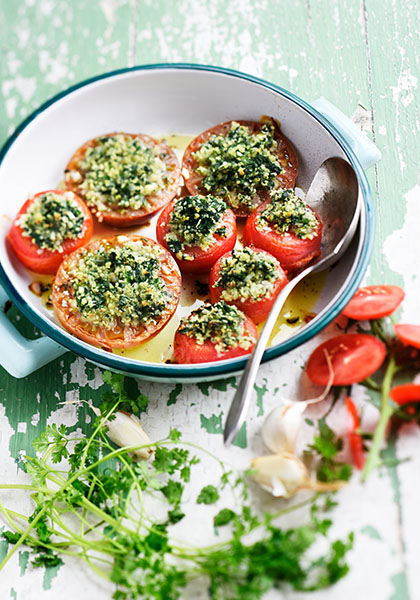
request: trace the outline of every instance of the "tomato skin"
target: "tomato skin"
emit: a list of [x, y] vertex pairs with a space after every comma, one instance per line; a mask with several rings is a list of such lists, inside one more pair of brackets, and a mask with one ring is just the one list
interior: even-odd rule
[[74, 194], [72, 199], [76, 202], [83, 214], [84, 218], [81, 235], [78, 239], [65, 239], [62, 245], [63, 249], [62, 252], [44, 249], [40, 249], [38, 245], [32, 242], [31, 238], [23, 235], [23, 230], [18, 221], [22, 214], [26, 213], [31, 204], [40, 196], [50, 193], [60, 196], [70, 193], [66, 190], [48, 190], [39, 193], [29, 198], [22, 206], [14, 220], [11, 228], [8, 234], [8, 239], [15, 253], [21, 262], [29, 269], [37, 273], [44, 274], [55, 274], [60, 265], [66, 256], [75, 250], [89, 242], [93, 233], [93, 220], [90, 212], [88, 208], [81, 198]]
[[392, 285], [378, 285], [374, 286], [367, 286], [359, 289], [344, 309], [343, 308], [342, 314], [347, 317], [356, 320], [365, 320], [381, 318], [392, 314], [400, 304], [405, 297], [405, 293], [400, 287]]
[[357, 431], [360, 427], [360, 419], [355, 405], [353, 401], [350, 397], [347, 397], [345, 403], [347, 415], [347, 429], [350, 451], [352, 457], [353, 463], [357, 469], [362, 470], [365, 463], [365, 457], [363, 449], [363, 441], [361, 436]]
[[261, 230], [257, 226], [260, 213], [266, 209], [271, 200], [266, 200], [251, 213], [246, 222], [243, 232], [243, 241], [246, 246], [252, 245], [265, 250], [277, 258], [285, 272], [293, 272], [302, 268], [320, 254], [320, 249], [322, 234], [322, 224], [318, 215], [315, 213], [318, 219], [318, 226], [315, 232], [313, 239], [302, 239], [292, 232], [288, 232], [280, 234], [272, 227], [266, 224]]
[[408, 404], [414, 402], [420, 402], [420, 384], [409, 383], [395, 386], [390, 390], [390, 397], [393, 401], [399, 405]]
[[[52, 296], [54, 310], [63, 327], [77, 337], [84, 341], [107, 350], [115, 348], [128, 348], [136, 346], [155, 336], [166, 324], [172, 317], [178, 305], [181, 291], [181, 277], [178, 267], [169, 252], [165, 248], [163, 258], [160, 264], [159, 276], [164, 280], [171, 297], [159, 319], [144, 327], [141, 323], [137, 325], [125, 325], [119, 322], [112, 328], [100, 327], [93, 327], [82, 320], [79, 312], [73, 310], [70, 304], [73, 297], [71, 283], [66, 270], [76, 263], [86, 250], [102, 249], [104, 243], [115, 246], [122, 245], [128, 239], [121, 240], [122, 235], [113, 237], [95, 240], [87, 246], [80, 248], [68, 256], [63, 262], [58, 271], [53, 283]], [[137, 235], [130, 235], [129, 241], [140, 241], [145, 245], [151, 246], [160, 245], [154, 240]]]
[[[252, 133], [258, 133], [261, 129], [263, 123], [254, 121], [242, 120], [236, 120], [221, 123], [210, 128], [203, 132], [191, 141], [184, 154], [182, 164], [182, 170], [188, 171], [188, 177], [185, 177], [185, 184], [191, 195], [199, 194], [206, 195], [213, 192], [208, 191], [202, 186], [203, 176], [198, 174], [195, 170], [198, 166], [198, 162], [192, 155], [199, 150], [204, 143], [213, 135], [226, 135], [234, 121], [242, 125], [248, 127]], [[277, 143], [277, 147], [274, 152], [278, 156], [279, 164], [284, 168], [283, 173], [279, 174], [276, 179], [280, 188], [293, 188], [297, 176], [298, 160], [296, 153], [290, 141], [281, 133], [280, 128], [273, 119], [269, 120], [274, 124], [274, 138]], [[255, 195], [255, 205], [257, 205], [265, 199], [265, 190]], [[249, 213], [238, 209], [235, 213], [238, 217], [247, 217]]]
[[348, 385], [362, 381], [381, 367], [386, 355], [386, 349], [385, 344], [370, 334], [342, 334], [326, 341], [316, 348], [309, 358], [306, 368], [309, 379], [314, 383], [325, 386], [328, 384], [330, 375], [325, 353], [326, 352], [330, 358], [334, 374], [333, 385]]
[[[279, 293], [288, 282], [286, 274], [278, 262], [278, 267], [279, 279], [274, 282], [272, 293], [268, 297], [258, 299], [254, 301], [249, 299], [240, 300], [224, 301], [228, 304], [234, 305], [248, 316], [257, 324], [265, 320], [269, 313]], [[215, 286], [216, 283], [219, 278], [223, 260], [231, 255], [233, 252], [227, 252], [214, 264], [210, 272], [209, 281], [209, 287], [210, 299], [212, 303], [216, 303], [222, 299], [222, 293], [224, 288]], [[263, 250], [256, 248], [253, 251], [261, 253], [270, 254]]]
[[[255, 343], [247, 349], [242, 348], [238, 345], [229, 349], [224, 352], [218, 353], [214, 343], [207, 339], [203, 344], [198, 344], [194, 338], [186, 334], [180, 334], [177, 330], [174, 340], [174, 354], [175, 362], [179, 364], [187, 364], [204, 363], [234, 358], [240, 356], [246, 355], [252, 352]], [[258, 332], [254, 323], [249, 317], [246, 317], [244, 324], [244, 330], [245, 334], [251, 335], [256, 341], [258, 337]]]
[[420, 349], [420, 325], [396, 324], [394, 327], [395, 333], [399, 340], [405, 344]]
[[161, 245], [165, 247], [172, 255], [182, 272], [197, 273], [208, 272], [214, 263], [224, 254], [232, 249], [235, 244], [237, 235], [236, 222], [236, 217], [231, 209], [227, 209], [223, 217], [223, 223], [226, 228], [226, 237], [214, 236], [214, 243], [206, 250], [192, 246], [185, 248], [184, 253], [194, 257], [193, 261], [180, 259], [171, 252], [166, 241], [165, 237], [169, 231], [169, 222], [176, 200], [167, 205], [158, 217], [156, 233], [157, 239]]
[[121, 132], [112, 132], [114, 133], [105, 134], [89, 140], [77, 149], [70, 159], [65, 169], [65, 176], [64, 180], [66, 188], [74, 192], [83, 198], [84, 194], [79, 182], [74, 182], [67, 174], [72, 171], [77, 171], [82, 174], [78, 166], [88, 149], [97, 145], [97, 139], [119, 135], [132, 138], [137, 138], [149, 147], [157, 147], [166, 157], [162, 159], [167, 168], [166, 174], [169, 179], [169, 183], [166, 189], [147, 197], [149, 206], [138, 210], [131, 209], [122, 211], [114, 210], [103, 212], [99, 212], [93, 206], [91, 209], [93, 214], [97, 217], [98, 221], [114, 227], [123, 228], [130, 227], [144, 223], [170, 201], [175, 195], [180, 183], [181, 172], [178, 160], [173, 150], [162, 140], [157, 140], [145, 134], [132, 134]]

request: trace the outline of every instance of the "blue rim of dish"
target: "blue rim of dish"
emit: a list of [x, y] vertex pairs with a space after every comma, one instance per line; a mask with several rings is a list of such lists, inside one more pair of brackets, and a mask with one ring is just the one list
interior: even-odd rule
[[[310, 105], [292, 93], [275, 84], [270, 83], [260, 78], [234, 70], [221, 67], [190, 63], [159, 63], [119, 69], [86, 79], [57, 94], [43, 104], [26, 118], [8, 139], [0, 150], [0, 166], [10, 148], [18, 136], [34, 119], [59, 100], [71, 93], [98, 81], [130, 72], [167, 69], [207, 71], [242, 79], [262, 86], [290, 100], [306, 111], [328, 131], [340, 146], [355, 169], [365, 202], [366, 216], [366, 225], [365, 242], [361, 250], [356, 271], [350, 282], [332, 307], [320, 318], [314, 320], [290, 338], [266, 350], [262, 362], [268, 361], [288, 352], [312, 338], [329, 324], [341, 311], [356, 291], [367, 268], [373, 248], [374, 218], [373, 203], [370, 188], [364, 171], [357, 157], [342, 134], [325, 118]], [[104, 367], [119, 371], [123, 371], [134, 376], [168, 379], [193, 379], [207, 375], [213, 378], [242, 371], [248, 358], [236, 358], [218, 362], [193, 365], [181, 365], [148, 363], [129, 359], [97, 349], [60, 330], [35, 313], [16, 290], [0, 264], [0, 281], [9, 297], [29, 320], [45, 334], [69, 350]]]

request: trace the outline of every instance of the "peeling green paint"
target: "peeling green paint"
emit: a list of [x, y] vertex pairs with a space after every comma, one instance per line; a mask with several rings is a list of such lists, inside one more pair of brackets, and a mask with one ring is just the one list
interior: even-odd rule
[[10, 596], [13, 600], [17, 600], [17, 592], [15, 591], [13, 587], [12, 587], [10, 591]]
[[218, 415], [213, 414], [208, 419], [205, 415], [201, 414], [200, 419], [201, 428], [204, 428], [208, 433], [215, 434], [222, 434], [223, 432], [222, 417], [223, 413], [222, 412]]
[[264, 382], [262, 386], [259, 386], [255, 383], [254, 388], [257, 394], [257, 403], [258, 411], [257, 416], [261, 416], [264, 415], [263, 400], [264, 396], [268, 390], [267, 385], [267, 380], [268, 379], [264, 378]]
[[408, 589], [407, 580], [405, 572], [399, 572], [392, 576], [391, 577], [391, 581], [393, 588], [393, 592], [389, 599], [390, 600], [410, 600], [410, 595]]
[[214, 389], [220, 391], [226, 392], [229, 384], [232, 388], [237, 388], [236, 378], [233, 376], [228, 378], [219, 380], [212, 382], [206, 383], [208, 382], [198, 383], [197, 385], [202, 393], [206, 396], [209, 396], [210, 389]]
[[309, 425], [310, 426], [314, 426], [314, 424], [313, 420], [309, 419], [310, 418], [305, 418], [305, 423]]
[[43, 590], [47, 590], [51, 589], [51, 584], [52, 580], [56, 577], [59, 570], [64, 563], [60, 558], [60, 562], [58, 565], [51, 567], [46, 567], [44, 574], [43, 583]]
[[[208, 417], [202, 414], [200, 416], [200, 420], [201, 428], [205, 429], [208, 433], [213, 434], [223, 434], [223, 424], [222, 420], [223, 416], [223, 412], [220, 412], [218, 415], [214, 414]], [[247, 434], [246, 423], [243, 423], [242, 427], [241, 427], [233, 441], [232, 444], [243, 449], [247, 447]]]
[[21, 570], [21, 577], [25, 574], [29, 558], [29, 552], [27, 551], [20, 551], [19, 554], [19, 563]]
[[247, 448], [247, 433], [246, 422], [244, 422], [233, 441], [232, 444], [243, 449]]
[[0, 543], [0, 563], [2, 562], [7, 555], [8, 551], [8, 547], [9, 545], [7, 541], [5, 540], [1, 540]]
[[182, 384], [178, 383], [179, 384], [176, 384], [174, 389], [170, 392], [168, 401], [167, 402], [167, 406], [169, 406], [175, 404], [180, 393], [182, 392], [183, 388]]
[[371, 538], [371, 539], [382, 540], [382, 536], [380, 534], [377, 530], [377, 529], [370, 525], [367, 525], [361, 528], [361, 532]]

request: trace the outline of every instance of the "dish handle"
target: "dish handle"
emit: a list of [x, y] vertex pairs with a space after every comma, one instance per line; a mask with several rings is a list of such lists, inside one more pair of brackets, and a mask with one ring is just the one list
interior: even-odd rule
[[323, 97], [321, 97], [311, 103], [311, 106], [324, 116], [343, 136], [352, 149], [359, 160], [362, 166], [366, 170], [381, 160], [382, 155], [380, 151], [374, 143], [343, 113], [335, 106]]
[[1, 340], [0, 349], [0, 365], [11, 375], [17, 378], [22, 378], [28, 375], [65, 353], [67, 350], [48, 337], [41, 337], [34, 340], [30, 340], [21, 335], [15, 328], [7, 317], [4, 309], [5, 303], [9, 300], [3, 288], [0, 285], [0, 336]]

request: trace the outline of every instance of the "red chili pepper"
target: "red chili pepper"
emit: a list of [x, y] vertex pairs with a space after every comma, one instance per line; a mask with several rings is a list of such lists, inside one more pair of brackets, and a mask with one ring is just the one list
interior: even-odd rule
[[364, 467], [365, 459], [362, 436], [358, 432], [360, 425], [360, 421], [356, 406], [350, 397], [347, 397], [345, 403], [346, 403], [347, 421], [347, 428], [350, 450], [353, 462], [356, 468], [360, 470]]
[[[396, 403], [401, 406], [412, 403], [416, 402], [420, 402], [420, 384], [408, 383], [410, 384], [403, 384], [393, 387], [390, 391], [389, 395], [392, 400]], [[405, 411], [409, 414], [415, 414], [416, 411], [414, 407], [407, 407]]]

